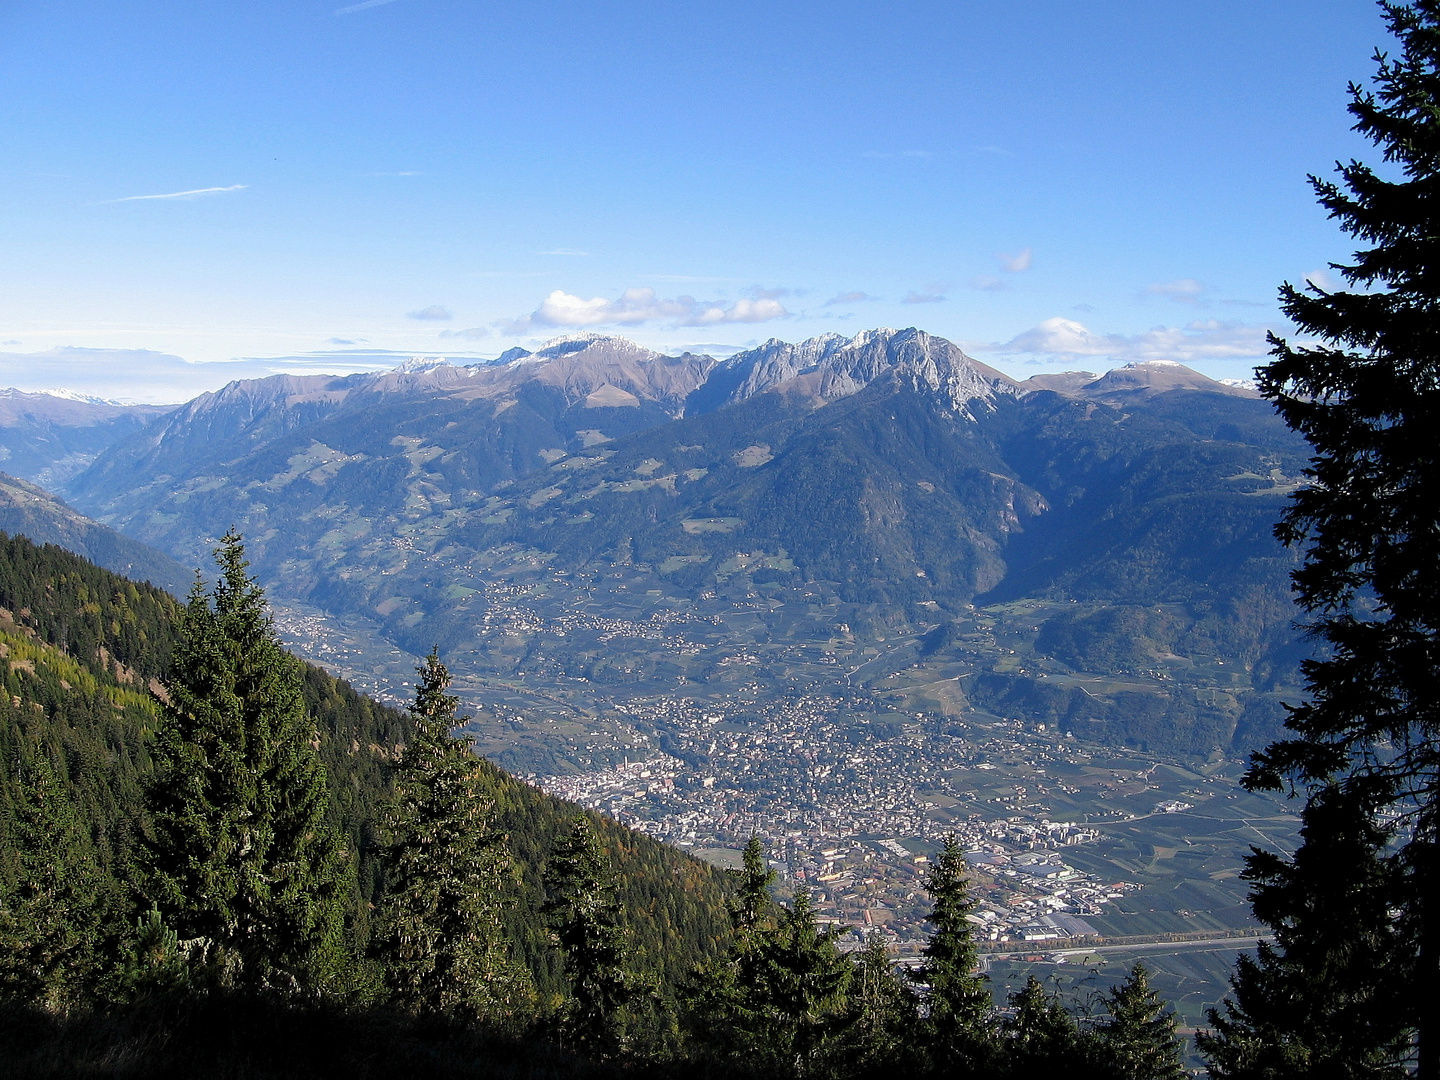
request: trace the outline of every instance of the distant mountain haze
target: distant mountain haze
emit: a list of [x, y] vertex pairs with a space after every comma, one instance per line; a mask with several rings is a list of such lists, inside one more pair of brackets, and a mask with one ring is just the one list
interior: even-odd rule
[[[65, 488], [72, 502], [105, 523], [189, 562], [198, 562], [219, 533], [236, 524], [275, 596], [366, 621], [382, 639], [416, 654], [439, 642], [458, 670], [567, 686], [576, 693], [724, 682], [717, 652], [741, 643], [815, 649], [838, 633], [887, 646], [910, 635], [925, 656], [972, 664], [971, 704], [1085, 716], [1086, 702], [1047, 698], [1056, 683], [983, 660], [998, 631], [973, 625], [978, 612], [1027, 610], [1022, 644], [1070, 673], [1138, 679], [1132, 690], [1187, 731], [1165, 735], [1190, 749], [1227, 745], [1279, 710], [1270, 697], [1292, 680], [1296, 652], [1286, 578], [1293, 561], [1269, 532], [1304, 465], [1304, 447], [1250, 389], [1217, 383], [1179, 364], [1153, 362], [1017, 382], [921, 330], [875, 330], [790, 344], [775, 340], [725, 359], [661, 355], [619, 338], [586, 333], [470, 367], [420, 362], [378, 375], [284, 376], [235, 383], [186, 404], [109, 447]], [[644, 634], [588, 638], [582, 630], [608, 609], [639, 625], [683, 617], [714, 627], [694, 659], [656, 657]], [[1228, 663], [1242, 683], [1197, 700], [1204, 723], [1161, 701], [1176, 692], [1161, 667]], [[1094, 731], [1122, 741], [1132, 736], [1101, 716]]]
[[127, 405], [61, 391], [28, 393], [13, 389], [0, 389], [0, 469], [54, 491], [90, 464], [101, 450], [142, 428], [171, 407], [148, 405]]

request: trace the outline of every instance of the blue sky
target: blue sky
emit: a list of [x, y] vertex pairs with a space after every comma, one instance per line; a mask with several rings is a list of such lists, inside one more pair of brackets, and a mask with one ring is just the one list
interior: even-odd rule
[[665, 350], [916, 324], [1015, 374], [1171, 357], [1218, 376], [1244, 375], [1263, 351], [1263, 327], [1279, 327], [1275, 289], [1347, 256], [1352, 247], [1316, 207], [1303, 178], [1349, 156], [1375, 156], [1347, 129], [1345, 83], [1369, 78], [1384, 28], [1369, 0], [1124, 3], [503, 3], [427, 0], [192, 3], [0, 0], [0, 344], [0, 382], [65, 385], [113, 389], [127, 367], [106, 350], [149, 350], [194, 361], [291, 356], [328, 370], [381, 362], [346, 350], [481, 357], [578, 329], [616, 332]]

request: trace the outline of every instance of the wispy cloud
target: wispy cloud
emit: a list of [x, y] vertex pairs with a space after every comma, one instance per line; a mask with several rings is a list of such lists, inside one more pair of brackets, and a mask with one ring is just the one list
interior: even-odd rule
[[407, 313], [406, 317], [414, 320], [425, 321], [446, 321], [454, 317], [452, 312], [443, 306], [437, 304]]
[[1146, 287], [1145, 291], [1147, 295], [1160, 296], [1179, 303], [1196, 304], [1205, 290], [1205, 286], [1194, 278], [1182, 278], [1166, 282], [1154, 284]]
[[704, 326], [731, 323], [757, 323], [785, 317], [790, 314], [776, 298], [769, 296], [744, 297], [728, 304], [722, 301], [701, 301], [689, 296], [661, 298], [650, 288], [630, 288], [615, 300], [598, 297], [587, 300], [558, 290], [554, 291], [528, 316], [501, 324], [507, 333], [518, 334], [537, 328], [582, 328], [609, 325], [634, 326], [646, 323], [670, 321], [679, 326]]
[[1266, 332], [1270, 327], [1215, 320], [1193, 321], [1182, 327], [1156, 327], [1135, 335], [1096, 334], [1079, 322], [1061, 317], [1046, 320], [1003, 344], [989, 346], [989, 350], [1032, 357], [1061, 357], [1104, 356], [1117, 361], [1172, 360], [1182, 362], [1225, 359], [1258, 358], [1267, 354]]
[[331, 13], [336, 16], [341, 16], [353, 14], [362, 11], [386, 5], [395, 2], [395, 0], [364, 0], [364, 2], [337, 9]]
[[[424, 175], [420, 170], [400, 170], [398, 171], [379, 171], [362, 174], [371, 177], [401, 178], [406, 177], [412, 177]], [[391, 2], [391, 0], [386, 0], [386, 2]]]
[[1031, 269], [1033, 254], [1032, 248], [1026, 247], [1014, 254], [998, 253], [996, 257], [1002, 270], [1009, 273], [1020, 273]]
[[981, 275], [971, 279], [968, 284], [970, 288], [980, 291], [993, 292], [1005, 291], [1010, 289], [1010, 285], [1001, 279], [990, 275]]
[[1327, 269], [1317, 269], [1306, 273], [1303, 279], [1306, 284], [1327, 292], [1333, 292], [1340, 289], [1341, 285]]
[[901, 304], [919, 304], [943, 302], [948, 298], [937, 291], [922, 292], [911, 291], [902, 299]]
[[823, 306], [829, 306], [876, 301], [878, 298], [862, 291], [852, 291], [839, 294], [826, 301]]
[[167, 200], [183, 200], [237, 191], [246, 189], [248, 185], [242, 184], [226, 185], [166, 193], [139, 195], [119, 198], [109, 201], [115, 203], [134, 201]]
[[362, 343], [364, 339], [348, 339], [336, 337], [328, 338], [326, 343], [336, 345], [353, 345]]
[[457, 330], [445, 330], [440, 332], [439, 337], [445, 339], [480, 340], [490, 337], [492, 332], [487, 328], [479, 327]]

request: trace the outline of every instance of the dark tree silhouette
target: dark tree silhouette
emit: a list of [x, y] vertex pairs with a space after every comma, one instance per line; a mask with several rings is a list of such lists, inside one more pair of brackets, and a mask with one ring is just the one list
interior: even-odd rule
[[[1313, 790], [1330, 782], [1375, 813], [1399, 815], [1396, 885], [1391, 904], [1415, 953], [1412, 984], [1434, 986], [1440, 973], [1440, 866], [1436, 866], [1437, 786], [1440, 772], [1440, 568], [1440, 232], [1434, 225], [1440, 210], [1440, 3], [1422, 0], [1410, 5], [1381, 3], [1389, 28], [1400, 44], [1399, 56], [1378, 55], [1374, 90], [1350, 86], [1354, 128], [1379, 147], [1386, 165], [1380, 172], [1356, 160], [1338, 167], [1339, 182], [1310, 178], [1320, 202], [1344, 230], [1366, 245], [1348, 264], [1332, 264], [1351, 288], [1282, 287], [1282, 307], [1293, 323], [1319, 344], [1295, 346], [1272, 336], [1274, 360], [1260, 371], [1261, 391], [1314, 448], [1305, 486], [1295, 493], [1276, 534], [1287, 544], [1304, 546], [1304, 564], [1292, 575], [1298, 601], [1327, 652], [1303, 666], [1309, 700], [1290, 711], [1290, 736], [1255, 756], [1246, 782], [1256, 788]], [[1440, 1036], [1433, 1007], [1416, 1012], [1421, 1076], [1434, 1078], [1440, 1065]]]

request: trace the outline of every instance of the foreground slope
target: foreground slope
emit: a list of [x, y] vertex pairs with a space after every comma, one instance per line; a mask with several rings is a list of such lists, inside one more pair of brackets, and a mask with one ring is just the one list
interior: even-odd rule
[[[179, 602], [159, 589], [125, 580], [55, 546], [38, 547], [26, 539], [0, 533], [0, 669], [7, 693], [0, 695], [0, 887], [11, 879], [16, 863], [13, 835], [17, 770], [35, 754], [48, 754], [80, 809], [92, 855], [105, 871], [107, 902], [114, 911], [123, 910], [136, 884], [135, 839], [146, 826], [141, 796], [150, 768], [149, 747], [158, 714], [153, 696], [167, 672]], [[595, 821], [623, 883], [621, 893], [635, 938], [639, 965], [671, 987], [727, 933], [723, 888], [719, 871], [602, 818]], [[409, 730], [407, 715], [359, 695], [345, 683], [308, 664], [303, 671], [304, 696], [318, 723], [332, 798], [330, 816], [360, 855], [360, 877], [351, 917], [361, 929], [381, 886], [373, 855], [380, 810], [389, 793], [389, 769]], [[541, 866], [579, 808], [552, 798], [486, 764], [496, 826], [508, 834], [518, 869], [509, 917], [512, 935], [543, 990], [557, 987], [558, 969], [538, 917]]]

